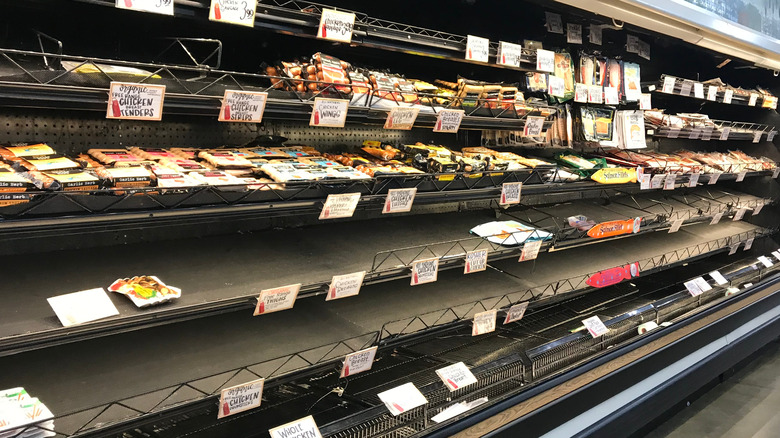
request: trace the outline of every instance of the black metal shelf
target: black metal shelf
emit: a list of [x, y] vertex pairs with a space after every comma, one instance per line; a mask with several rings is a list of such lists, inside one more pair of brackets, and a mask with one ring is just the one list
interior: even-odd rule
[[[663, 93], [663, 86], [665, 79], [668, 75], [662, 75], [658, 83], [642, 84], [646, 86], [655, 87], [650, 90], [660, 93], [684, 97], [695, 98], [693, 86], [694, 83], [702, 83], [699, 81], [675, 77], [675, 85], [672, 93]], [[734, 93], [730, 105], [749, 106], [750, 96], [745, 96], [740, 94]], [[709, 102], [725, 104], [724, 100], [725, 96], [725, 91], [718, 91], [717, 96], [715, 101], [711, 101], [706, 99], [696, 99], [704, 102]], [[691, 85], [690, 93], [686, 96], [682, 96], [681, 91], [685, 82], [689, 82]], [[757, 108], [762, 108], [762, 105], [765, 99], [762, 94], [755, 92], [758, 96], [755, 106]], [[707, 97], [707, 84], [705, 84], [704, 96]]]

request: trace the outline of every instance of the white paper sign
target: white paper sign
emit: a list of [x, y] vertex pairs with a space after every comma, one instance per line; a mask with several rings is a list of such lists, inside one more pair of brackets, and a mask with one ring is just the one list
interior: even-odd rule
[[759, 204], [755, 206], [752, 212], [752, 216], [754, 216], [758, 215], [761, 211], [764, 205], [765, 204]]
[[475, 383], [477, 383], [477, 379], [469, 369], [463, 362], [459, 362], [452, 365], [442, 368], [436, 370], [436, 373], [451, 392]]
[[565, 97], [565, 83], [564, 79], [553, 75], [549, 75], [548, 80], [548, 91], [551, 96], [560, 97]]
[[110, 86], [108, 104], [106, 118], [113, 119], [143, 120], [156, 121], [161, 120], [166, 85], [152, 85], [133, 83], [111, 82]]
[[327, 127], [344, 127], [348, 110], [349, 100], [319, 98], [315, 98], [312, 112], [309, 124], [310, 126]]
[[264, 382], [262, 378], [247, 383], [223, 389], [220, 394], [218, 418], [222, 418], [256, 408], [261, 405]]
[[772, 179], [777, 179], [780, 174], [780, 167], [778, 167], [773, 170]]
[[300, 290], [301, 284], [295, 284], [272, 289], [266, 289], [261, 291], [253, 316], [255, 316], [284, 310], [291, 309], [295, 302], [298, 294]]
[[500, 204], [503, 205], [519, 204], [521, 200], [522, 182], [513, 182], [509, 183], [503, 183], [501, 195]]
[[728, 104], [732, 103], [733, 91], [734, 90], [728, 89], [726, 90], [725, 91], [724, 96], [723, 103]]
[[675, 188], [676, 179], [676, 175], [672, 174], [666, 174], [665, 176], [663, 190], [674, 190]]
[[702, 140], [708, 141], [711, 139], [713, 131], [713, 127], [711, 126], [706, 126], [703, 130], [703, 131], [701, 136]]
[[174, 15], [173, 0], [116, 0], [115, 5], [116, 8], [133, 10], [145, 12], [157, 13], [167, 15]]
[[67, 327], [104, 318], [119, 315], [118, 311], [102, 287], [78, 292], [47, 298], [48, 303], [52, 308], [63, 326]]
[[656, 189], [663, 188], [661, 187], [665, 184], [666, 178], [666, 174], [659, 174], [657, 175], [653, 175], [652, 179], [651, 180], [651, 189]]
[[716, 184], [721, 174], [716, 172], [717, 173], [714, 173], [710, 174], [710, 178], [708, 184], [708, 185], [712, 185]]
[[780, 260], [780, 250], [775, 250], [777, 251], [773, 251], [772, 254], [779, 262]]
[[594, 339], [605, 334], [610, 330], [603, 324], [603, 323], [598, 316], [593, 316], [582, 321], [583, 324]]
[[755, 132], [754, 133], [752, 143], [759, 143], [761, 139], [762, 133], [761, 131], [757, 131]]
[[715, 214], [712, 219], [710, 223], [710, 225], [716, 225], [721, 219], [724, 213], [722, 212], [718, 212], [720, 213]]
[[722, 141], [728, 140], [728, 139], [730, 132], [730, 127], [724, 127], [721, 132], [720, 138], [718, 138]]
[[390, 189], [388, 192], [382, 213], [385, 214], [405, 212], [410, 212], [415, 198], [417, 189], [415, 188], [407, 188], [405, 189]]
[[379, 399], [384, 403], [392, 415], [396, 416], [411, 409], [421, 406], [429, 402], [412, 383], [407, 383], [402, 385], [378, 394]]
[[665, 76], [663, 84], [662, 91], [663, 93], [672, 94], [674, 93], [675, 84], [676, 82], [676, 78], [674, 77], [669, 76]]
[[497, 309], [476, 313], [473, 318], [472, 327], [472, 336], [477, 336], [495, 331], [496, 325]]
[[750, 238], [744, 241], [745, 244], [743, 250], [746, 251], [747, 251], [751, 249], [754, 242], [754, 238]]
[[306, 417], [269, 430], [270, 438], [323, 438], [316, 423], [312, 416], [308, 416]]
[[351, 42], [354, 26], [355, 18], [355, 14], [336, 10], [323, 8], [320, 23], [318, 29], [317, 38], [348, 43]]
[[769, 268], [773, 266], [773, 264], [769, 258], [765, 256], [759, 256], [758, 259], [765, 267]]
[[629, 53], [638, 53], [639, 51], [639, 38], [633, 35], [627, 35], [626, 38], [626, 51]]
[[685, 80], [684, 80], [681, 86], [681, 87], [680, 95], [685, 97], [690, 96], [691, 90], [693, 86], [693, 82]]
[[651, 100], [651, 94], [649, 93], [642, 93], [640, 96], [639, 105], [641, 110], [650, 110], [652, 109]]
[[384, 125], [384, 129], [403, 130], [411, 130], [415, 122], [420, 110], [419, 108], [403, 107], [393, 107], [389, 113]]
[[555, 63], [554, 58], [554, 52], [542, 49], [537, 49], [537, 59], [536, 70], [544, 72], [554, 72]]
[[437, 423], [441, 423], [477, 407], [487, 402], [489, 397], [483, 397], [473, 401], [457, 403], [448, 407], [436, 415], [430, 418], [431, 420]]
[[533, 241], [531, 242], [526, 242], [523, 246], [519, 262], [527, 261], [536, 259], [540, 250], [542, 242], [540, 241]]
[[758, 94], [754, 93], [751, 93], [750, 96], [748, 105], [751, 106], [755, 106], [758, 98]]
[[347, 218], [352, 217], [361, 196], [360, 193], [349, 193], [345, 194], [332, 194], [327, 197], [319, 217], [320, 220], [326, 219]]
[[582, 26], [578, 24], [567, 23], [567, 43], [572, 44], [582, 44]]
[[732, 221], [738, 221], [742, 220], [744, 216], [747, 209], [748, 208], [742, 207], [738, 209], [733, 217]]
[[678, 138], [681, 131], [681, 128], [677, 127], [670, 127], [667, 136], [669, 138]]
[[467, 39], [466, 58], [464, 59], [487, 63], [489, 60], [489, 39], [479, 37], [471, 35], [467, 35]]
[[704, 84], [700, 83], [701, 82], [697, 82], [693, 84], [694, 92], [694, 97], [699, 99], [703, 99], [705, 98], [704, 91]]
[[257, 4], [257, 0], [212, 0], [209, 15], [209, 20], [214, 21], [246, 26], [250, 27], [254, 27], [255, 13]]
[[730, 246], [730, 250], [728, 254], [728, 255], [732, 255], [736, 253], [740, 245], [739, 241], [738, 243], [733, 244]]
[[553, 33], [559, 34], [563, 34], [563, 26], [561, 16], [560, 14], [553, 13], [549, 12], [545, 12], [546, 20], [546, 25], [548, 32]]
[[618, 105], [619, 103], [617, 88], [613, 87], [604, 87], [604, 99], [606, 104], [611, 105]]
[[736, 178], [736, 182], [740, 182], [744, 181], [745, 177], [746, 177], [747, 171], [743, 171], [738, 173]]
[[681, 227], [684, 221], [683, 219], [678, 219], [674, 221], [673, 221], [668, 233], [674, 233], [678, 231]]
[[452, 133], [457, 133], [465, 113], [464, 110], [459, 110], [441, 109], [437, 115], [437, 120], [433, 132]]
[[716, 101], [717, 97], [717, 86], [711, 86], [708, 86], [707, 100], [712, 101]]
[[695, 127], [693, 128], [692, 128], [688, 137], [690, 139], [697, 139], [701, 136], [702, 130], [702, 128], [700, 127]]
[[497, 60], [497, 64], [519, 67], [521, 61], [522, 49], [521, 45], [500, 41], [499, 46]]
[[713, 271], [708, 274], [715, 280], [716, 284], [721, 286], [727, 284], [728, 284], [728, 280], [726, 280], [724, 276], [717, 270]]
[[526, 120], [524, 128], [523, 135], [527, 137], [531, 136], [536, 137], [542, 135], [543, 126], [545, 121], [545, 117], [533, 116], [528, 116]]
[[340, 379], [346, 377], [370, 370], [372, 367], [378, 347], [374, 346], [367, 349], [362, 350], [346, 355], [345, 358], [340, 375]]
[[770, 131], [767, 137], [767, 142], [773, 142], [773, 140], [775, 136], [778, 131], [773, 131], [775, 130], [771, 131]]
[[464, 274], [469, 274], [471, 273], [485, 271], [487, 266], [488, 254], [488, 249], [483, 249], [479, 250], [470, 251], [466, 253], [464, 270]]
[[225, 90], [219, 115], [218, 120], [222, 122], [236, 122], [261, 123], [266, 104], [268, 93], [264, 92], [253, 92], [245, 91]]
[[687, 186], [690, 187], [695, 187], [697, 186], [700, 175], [700, 173], [691, 173], [689, 176], [689, 180]]
[[702, 277], [698, 277], [694, 279], [684, 283], [686, 288], [692, 296], [697, 296], [703, 293], [712, 289], [712, 288]]
[[602, 45], [602, 28], [597, 25], [591, 25], [589, 28], [589, 39], [591, 44], [598, 45]]
[[413, 262], [412, 267], [412, 273], [411, 284], [412, 286], [422, 284], [436, 282], [438, 274], [439, 258], [424, 259]]
[[588, 103], [588, 86], [580, 83], [575, 83], [575, 96], [574, 101], [580, 103]]
[[328, 301], [358, 295], [362, 286], [366, 271], [362, 271], [349, 274], [333, 276], [326, 297], [326, 301]]
[[651, 183], [652, 174], [644, 174], [639, 178], [640, 186], [640, 190], [648, 190], [652, 188]]
[[511, 306], [507, 313], [503, 324], [507, 324], [518, 321], [522, 319], [525, 313], [529, 303], [528, 302], [524, 302]]
[[600, 85], [591, 85], [587, 87], [589, 92], [588, 97], [588, 103], [594, 103], [599, 104], [603, 103], [603, 87]]
[[643, 58], [647, 60], [650, 60], [650, 44], [639, 39], [638, 44], [638, 55]]

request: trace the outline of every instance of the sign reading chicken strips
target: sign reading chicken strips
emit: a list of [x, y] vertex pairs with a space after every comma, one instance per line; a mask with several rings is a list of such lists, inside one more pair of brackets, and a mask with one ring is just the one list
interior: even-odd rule
[[262, 378], [247, 383], [227, 388], [222, 390], [220, 396], [220, 407], [218, 413], [218, 418], [222, 418], [259, 407], [261, 405], [264, 382]]

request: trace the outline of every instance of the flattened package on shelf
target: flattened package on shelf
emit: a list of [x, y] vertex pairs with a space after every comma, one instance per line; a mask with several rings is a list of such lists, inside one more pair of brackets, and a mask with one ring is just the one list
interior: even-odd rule
[[0, 438], [39, 438], [52, 437], [58, 434], [54, 430], [54, 414], [37, 398], [31, 397], [24, 388], [14, 388], [0, 391]]

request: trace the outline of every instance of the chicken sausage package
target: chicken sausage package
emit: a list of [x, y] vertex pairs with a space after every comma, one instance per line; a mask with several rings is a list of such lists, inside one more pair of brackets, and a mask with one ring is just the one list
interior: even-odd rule
[[[347, 72], [350, 66], [348, 62], [342, 61], [337, 58], [317, 52], [312, 57], [312, 63], [316, 70], [316, 77], [318, 81], [336, 84], [343, 84], [345, 85], [335, 87], [340, 93], [351, 94], [352, 91], [350, 86], [343, 86], [349, 84], [349, 80]], [[326, 84], [320, 84], [321, 90], [330, 86]]]

